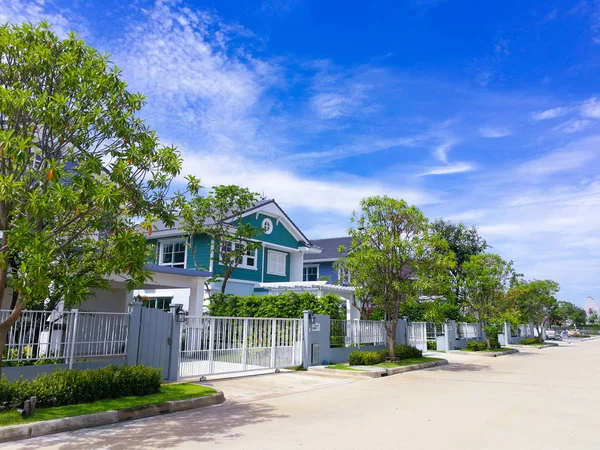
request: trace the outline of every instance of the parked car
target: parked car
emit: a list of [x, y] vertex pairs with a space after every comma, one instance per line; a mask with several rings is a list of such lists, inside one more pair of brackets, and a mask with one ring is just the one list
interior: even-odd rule
[[557, 334], [555, 330], [546, 330], [546, 339], [550, 340], [554, 340], [557, 339]]

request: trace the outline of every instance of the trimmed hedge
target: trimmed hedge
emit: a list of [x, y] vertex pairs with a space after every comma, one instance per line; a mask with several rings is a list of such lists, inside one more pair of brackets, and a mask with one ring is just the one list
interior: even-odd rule
[[531, 338], [527, 338], [521, 339], [520, 344], [523, 345], [530, 345], [543, 344], [544, 342], [538, 337], [529, 337]]
[[316, 314], [327, 314], [333, 319], [346, 320], [346, 310], [342, 305], [340, 297], [330, 294], [319, 298], [308, 292], [301, 293], [285, 292], [278, 295], [252, 296], [242, 297], [234, 295], [217, 293], [211, 296], [209, 308], [209, 313], [213, 316], [236, 317], [300, 318], [302, 318], [304, 310], [309, 310]]
[[91, 402], [98, 400], [131, 396], [142, 396], [157, 393], [160, 389], [162, 378], [161, 369], [152, 368], [141, 365], [123, 366], [111, 366], [90, 370], [60, 370], [40, 375], [30, 381], [21, 378], [13, 382], [9, 382], [5, 377], [0, 380], [0, 403], [7, 402], [16, 406], [21, 405], [23, 401], [33, 396], [38, 396], [38, 407], [50, 407]]
[[[354, 351], [349, 354], [349, 365], [375, 365], [379, 363], [384, 362], [387, 357], [389, 357], [389, 349], [381, 349], [383, 350], [369, 352], [365, 351]], [[407, 359], [418, 358], [422, 358], [422, 351], [414, 347], [407, 345], [396, 345], [395, 348], [396, 357], [401, 360]]]
[[434, 340], [428, 340], [427, 343], [427, 349], [430, 350], [437, 350], [437, 342]]

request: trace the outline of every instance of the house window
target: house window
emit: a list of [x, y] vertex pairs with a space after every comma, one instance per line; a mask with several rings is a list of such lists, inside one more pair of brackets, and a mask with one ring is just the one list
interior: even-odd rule
[[185, 268], [186, 266], [187, 249], [185, 240], [175, 240], [173, 241], [166, 241], [160, 243], [159, 265], [180, 268]]
[[303, 269], [303, 281], [317, 281], [319, 276], [319, 268], [318, 264], [313, 266], [305, 266]]
[[273, 229], [273, 224], [271, 220], [272, 219], [266, 218], [262, 220], [262, 228], [264, 232], [264, 233], [268, 235], [272, 233]]
[[165, 311], [169, 311], [172, 300], [172, 297], [157, 297], [155, 298], [148, 298], [144, 299], [142, 304], [144, 308], [156, 309], [160, 309]]
[[340, 284], [344, 286], [346, 286], [350, 284], [350, 279], [351, 279], [349, 270], [347, 269], [340, 269], [338, 272], [338, 279]]
[[267, 273], [273, 275], [286, 276], [286, 260], [288, 254], [270, 250], [268, 252], [268, 258]]
[[[256, 270], [257, 266], [257, 250], [247, 250], [241, 258], [237, 268], [241, 268], [252, 269]], [[225, 252], [228, 253], [232, 252], [236, 250], [242, 246], [242, 244], [229, 241], [226, 241], [225, 246]]]

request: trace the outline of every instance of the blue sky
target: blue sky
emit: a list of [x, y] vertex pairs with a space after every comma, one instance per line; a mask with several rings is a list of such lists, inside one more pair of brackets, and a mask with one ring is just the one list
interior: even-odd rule
[[475, 225], [493, 248], [529, 278], [553, 278], [562, 284], [560, 298], [582, 305], [588, 295], [600, 298], [600, 86], [600, 2], [425, 0], [352, 2], [348, 1], [311, 2], [298, 0], [180, 1], [4, 0], [0, 5], [0, 22], [35, 21], [46, 18], [60, 35], [74, 29], [90, 44], [113, 55], [130, 87], [148, 95], [144, 116], [165, 142], [177, 145], [185, 157], [184, 173], [199, 175], [205, 185], [237, 183], [276, 199], [310, 238], [342, 236], [349, 225], [349, 217], [362, 197], [383, 193], [417, 204], [430, 218], [442, 217]]

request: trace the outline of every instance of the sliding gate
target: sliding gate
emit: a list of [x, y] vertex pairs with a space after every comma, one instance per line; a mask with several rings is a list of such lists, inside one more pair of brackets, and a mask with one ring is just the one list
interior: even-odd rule
[[283, 368], [302, 364], [303, 319], [282, 319], [188, 316], [186, 322], [182, 324], [180, 349], [179, 378], [259, 370]]

